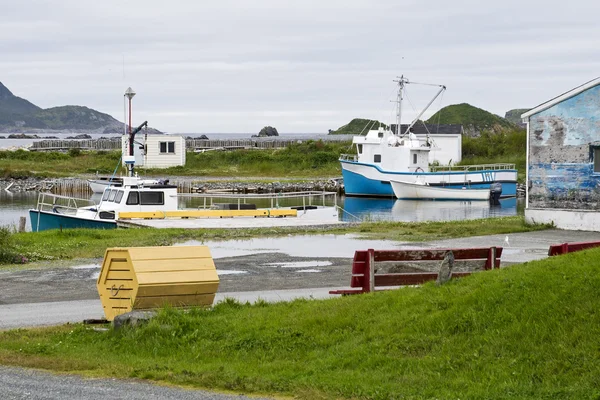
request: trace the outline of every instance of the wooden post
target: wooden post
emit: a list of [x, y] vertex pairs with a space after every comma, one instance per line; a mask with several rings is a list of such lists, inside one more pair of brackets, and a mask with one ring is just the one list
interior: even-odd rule
[[368, 276], [368, 292], [373, 292], [375, 291], [374, 272], [374, 249], [369, 249], [368, 252], [367, 264], [367, 268]]
[[19, 219], [19, 225], [18, 232], [25, 232], [26, 222], [26, 217], [22, 216]]

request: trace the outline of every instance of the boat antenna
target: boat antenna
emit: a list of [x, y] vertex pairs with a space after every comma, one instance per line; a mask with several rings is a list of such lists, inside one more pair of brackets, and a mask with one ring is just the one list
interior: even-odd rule
[[396, 104], [397, 102], [397, 116], [396, 114], [397, 124], [396, 135], [401, 136], [401, 125], [402, 107], [402, 103], [404, 92], [405, 84], [410, 83], [408, 79], [401, 75], [398, 79], [393, 81], [398, 83], [398, 90]]

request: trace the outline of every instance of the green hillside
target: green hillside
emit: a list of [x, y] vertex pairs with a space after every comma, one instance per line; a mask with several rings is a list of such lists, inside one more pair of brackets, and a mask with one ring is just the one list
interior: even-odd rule
[[524, 127], [526, 125], [522, 122], [521, 117], [521, 115], [529, 110], [529, 109], [525, 108], [522, 108], [518, 109], [514, 109], [507, 111], [505, 115], [505, 119], [516, 125]]
[[0, 128], [9, 131], [25, 131], [32, 129], [75, 130], [103, 130], [103, 132], [118, 132], [122, 131], [123, 124], [111, 116], [82, 106], [65, 106], [43, 109], [24, 99], [16, 96], [5, 86], [0, 81]]
[[443, 108], [436, 113], [425, 122], [435, 124], [462, 124], [465, 131], [470, 134], [474, 134], [479, 133], [485, 130], [499, 131], [505, 129], [515, 129], [517, 126], [506, 119], [479, 108], [473, 106], [466, 103], [451, 105]]
[[104, 128], [108, 126], [117, 125], [122, 126], [122, 124], [110, 115], [99, 112], [84, 106], [59, 106], [38, 111], [35, 116], [45, 124], [48, 129], [64, 129], [68, 126], [68, 129], [93, 129]]
[[376, 129], [380, 126], [387, 128], [388, 126], [376, 120], [367, 119], [359, 118], [355, 118], [347, 124], [341, 127], [336, 130], [330, 131], [329, 134], [335, 134], [356, 135], [365, 134], [371, 129]]

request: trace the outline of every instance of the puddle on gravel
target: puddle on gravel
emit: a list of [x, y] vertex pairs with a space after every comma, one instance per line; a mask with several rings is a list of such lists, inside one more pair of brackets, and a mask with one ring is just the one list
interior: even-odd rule
[[301, 261], [299, 262], [278, 262], [272, 263], [262, 264], [262, 266], [272, 267], [291, 268], [296, 268], [319, 267], [323, 267], [330, 266], [333, 264], [328, 261]]
[[318, 273], [322, 271], [315, 269], [306, 269], [304, 270], [299, 270], [295, 272], [302, 273]]
[[256, 238], [240, 240], [218, 241], [189, 241], [177, 244], [177, 246], [205, 245], [209, 247], [213, 258], [235, 257], [263, 253], [284, 253], [290, 256], [298, 257], [341, 258], [352, 258], [356, 250], [372, 248], [379, 249], [420, 248], [415, 246], [408, 246], [395, 241], [360, 239], [354, 235], [315, 235], [293, 236], [270, 238]]
[[238, 270], [221, 270], [217, 269], [217, 273], [219, 276], [222, 275], [229, 275], [246, 274], [247, 272], [248, 271]]
[[80, 265], [70, 267], [73, 269], [96, 269], [94, 268], [100, 269], [101, 265], [97, 264], [86, 264], [84, 265]]

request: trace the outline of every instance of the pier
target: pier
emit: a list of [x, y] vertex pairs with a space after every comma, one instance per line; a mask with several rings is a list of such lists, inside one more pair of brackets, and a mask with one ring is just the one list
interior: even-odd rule
[[[317, 137], [298, 138], [290, 139], [279, 137], [269, 137], [242, 139], [206, 139], [186, 138], [186, 150], [198, 152], [217, 150], [254, 149], [269, 149], [284, 148], [294, 144], [301, 143], [310, 140], [333, 141], [347, 141], [352, 140], [352, 135], [322, 135]], [[85, 150], [106, 151], [121, 150], [122, 145], [119, 137], [108, 139], [86, 139], [82, 140], [54, 139], [47, 139], [33, 142], [29, 149], [32, 151], [65, 151], [74, 148]], [[166, 139], [170, 136], [165, 135]]]

